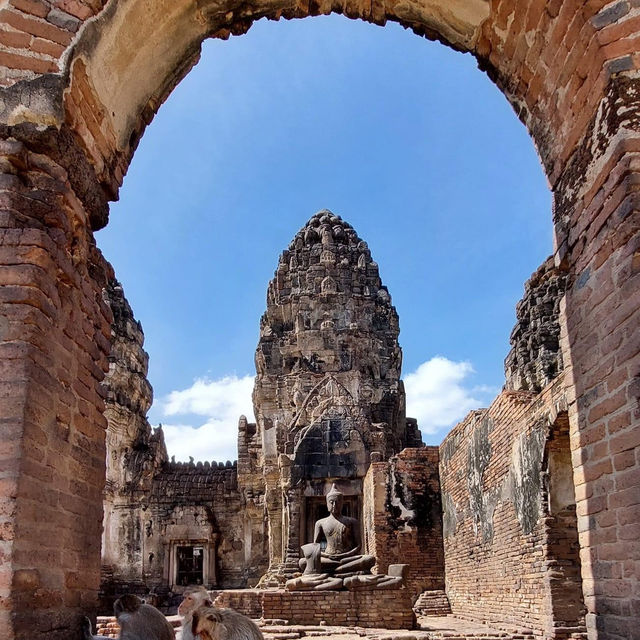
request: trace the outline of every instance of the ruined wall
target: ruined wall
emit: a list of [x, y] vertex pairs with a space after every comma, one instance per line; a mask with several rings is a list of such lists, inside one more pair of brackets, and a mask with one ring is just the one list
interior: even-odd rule
[[[448, 434], [440, 448], [447, 593], [454, 613], [530, 629], [559, 639], [585, 630], [585, 624], [575, 496], [567, 412], [558, 415], [561, 407], [567, 407], [562, 342], [561, 310], [567, 283], [566, 270], [556, 267], [550, 257], [525, 284], [525, 295], [516, 308], [517, 321], [511, 335], [512, 349], [505, 360], [506, 388], [488, 409], [474, 411]], [[551, 506], [560, 499], [561, 507]]]
[[139, 488], [131, 492], [129, 502], [121, 507], [120, 528], [112, 532], [111, 546], [121, 549], [120, 559], [110, 572], [105, 572], [102, 586], [103, 610], [119, 594], [132, 591], [144, 594], [150, 590], [158, 597], [159, 604], [165, 604], [172, 593], [180, 593], [184, 585], [176, 581], [176, 549], [183, 545], [203, 545], [205, 552], [205, 586], [223, 588], [246, 587], [256, 583], [267, 567], [267, 537], [262, 505], [247, 504], [237, 482], [237, 463], [211, 463], [207, 461], [195, 463], [165, 462], [153, 471], [149, 489]]
[[16, 140], [0, 140], [0, 634], [5, 638], [66, 640], [79, 629], [79, 619], [96, 608], [99, 577], [106, 424], [101, 386], [106, 370], [109, 350], [111, 311], [101, 298], [108, 267], [91, 237], [89, 216], [70, 184], [67, 172], [61, 164]]
[[365, 540], [367, 552], [377, 557], [377, 573], [386, 573], [389, 564], [408, 564], [407, 587], [414, 598], [423, 590], [444, 589], [444, 558], [439, 473], [439, 447], [424, 447], [417, 449], [407, 448], [386, 462], [373, 462], [364, 483], [365, 503]]
[[564, 366], [560, 344], [560, 304], [566, 288], [567, 278], [566, 269], [555, 266], [553, 257], [549, 257], [525, 284], [525, 294], [516, 307], [517, 322], [510, 336], [511, 350], [505, 360], [506, 389], [516, 391], [528, 391], [539, 392], [563, 370]]
[[564, 406], [563, 378], [561, 376], [539, 396], [525, 392], [502, 392], [488, 409], [472, 412], [448, 434], [440, 447], [440, 477], [442, 488], [446, 588], [453, 614], [543, 632], [552, 614], [548, 578], [548, 546], [544, 515], [546, 486], [545, 445], [559, 406]]
[[102, 543], [101, 589], [101, 606], [109, 610], [111, 596], [127, 591], [143, 593], [147, 590], [144, 581], [144, 562], [141, 549], [140, 519], [138, 515], [139, 504], [135, 493], [149, 491], [154, 471], [168, 459], [161, 430], [153, 431], [145, 415], [152, 404], [153, 391], [146, 377], [148, 370], [148, 356], [144, 349], [144, 336], [141, 324], [136, 320], [122, 288], [112, 270], [102, 294], [113, 315], [111, 326], [111, 348], [109, 356], [109, 370], [103, 383], [107, 429], [106, 481], [104, 492], [104, 513]]
[[109, 357], [109, 370], [102, 385], [105, 391], [105, 416], [107, 420], [107, 433], [106, 480], [104, 492], [104, 519], [103, 523], [101, 583], [103, 592], [115, 589], [117, 584], [126, 585], [129, 590], [145, 590], [142, 583], [143, 563], [140, 551], [140, 534], [138, 526], [136, 491], [148, 491], [153, 473], [167, 458], [162, 430], [153, 431], [145, 415], [152, 404], [153, 391], [147, 379], [148, 356], [144, 349], [144, 336], [141, 325], [135, 318], [122, 287], [111, 272], [102, 296], [114, 315], [111, 327], [111, 349]]
[[169, 463], [154, 478], [146, 516], [150, 531], [146, 544], [147, 548], [156, 553], [153, 566], [149, 568], [150, 584], [163, 584], [167, 577], [163, 572], [168, 564], [166, 555], [172, 542], [179, 540], [195, 540], [204, 538], [190, 521], [189, 507], [199, 507], [207, 514], [209, 539], [214, 545], [216, 562], [215, 569], [215, 579], [209, 580], [209, 585], [227, 588], [245, 586], [251, 582], [255, 583], [266, 569], [266, 538], [263, 519], [258, 520], [255, 527], [247, 526], [247, 522], [253, 522], [245, 512], [245, 505], [237, 484], [237, 464], [196, 463]]
[[111, 272], [103, 295], [113, 314], [109, 371], [104, 382], [107, 429], [107, 479], [104, 495], [105, 510], [103, 536], [101, 583], [101, 609], [107, 613], [114, 598], [126, 592], [145, 594], [151, 590], [158, 596], [157, 604], [164, 604], [171, 591], [180, 591], [181, 585], [174, 584], [176, 569], [176, 548], [181, 544], [203, 544], [206, 556], [206, 586], [237, 587], [255, 583], [266, 568], [266, 540], [261, 479], [255, 472], [258, 445], [255, 440], [256, 427], [241, 416], [238, 434], [241, 472], [245, 485], [239, 490], [237, 464], [209, 462], [186, 464], [169, 462], [161, 428], [152, 429], [146, 416], [152, 400], [152, 389], [147, 379], [148, 357], [143, 348], [144, 337], [141, 325], [135, 318], [121, 286]]

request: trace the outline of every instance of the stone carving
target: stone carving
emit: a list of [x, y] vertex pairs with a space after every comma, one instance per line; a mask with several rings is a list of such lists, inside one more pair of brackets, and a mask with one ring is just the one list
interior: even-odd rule
[[[371, 555], [361, 554], [361, 543], [358, 520], [342, 514], [343, 495], [334, 484], [326, 497], [329, 516], [316, 521], [313, 542], [302, 546], [303, 557], [298, 561], [303, 576], [286, 581], [286, 588], [290, 590], [331, 590], [345, 588], [350, 590], [395, 588], [403, 584], [403, 575], [374, 575], [369, 572], [377, 560]], [[324, 536], [326, 540], [326, 549], [322, 549], [321, 540]]]
[[525, 284], [525, 294], [516, 307], [517, 322], [512, 331], [510, 338], [512, 348], [505, 361], [506, 390], [539, 392], [557, 376], [564, 368], [560, 346], [560, 304], [567, 286], [567, 273], [563, 268], [555, 266], [553, 257], [549, 257], [538, 269]]
[[[398, 317], [367, 245], [349, 224], [329, 211], [323, 210], [314, 215], [296, 235], [280, 258], [274, 278], [269, 285], [266, 311], [261, 321], [260, 339], [256, 353], [257, 378], [254, 394], [258, 431], [263, 433], [276, 423], [281, 425], [273, 441], [276, 446], [264, 451], [264, 461], [277, 458], [283, 449], [282, 444], [293, 440], [290, 430], [310, 425], [319, 414], [300, 407], [316, 385], [322, 386], [327, 379], [338, 382], [355, 398], [367, 423], [385, 423], [383, 454], [388, 457], [405, 447], [420, 445], [413, 428], [408, 430], [404, 410], [404, 391], [400, 378], [401, 352], [398, 342]], [[368, 396], [363, 403], [360, 398], [360, 388], [367, 385]]]
[[303, 400], [298, 381], [296, 384], [297, 388], [294, 397], [294, 405], [301, 407], [288, 427], [288, 433], [292, 434], [297, 431], [298, 425], [303, 424], [305, 419], [309, 423], [317, 422], [320, 417], [326, 413], [329, 408], [338, 408], [355, 407], [355, 402], [352, 395], [347, 388], [343, 385], [333, 376], [328, 376], [316, 384]]

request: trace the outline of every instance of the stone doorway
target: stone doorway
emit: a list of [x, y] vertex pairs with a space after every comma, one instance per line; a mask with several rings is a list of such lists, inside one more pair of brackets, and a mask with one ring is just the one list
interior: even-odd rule
[[176, 592], [182, 592], [186, 587], [194, 585], [202, 585], [209, 589], [216, 586], [218, 581], [216, 567], [216, 559], [215, 542], [208, 541], [201, 539], [192, 539], [182, 538], [169, 542], [165, 563], [165, 575], [169, 575], [169, 587]]

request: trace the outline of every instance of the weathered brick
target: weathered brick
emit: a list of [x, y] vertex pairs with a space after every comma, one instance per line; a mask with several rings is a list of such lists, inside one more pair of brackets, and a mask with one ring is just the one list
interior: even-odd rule
[[28, 34], [19, 31], [0, 29], [0, 44], [4, 44], [6, 46], [19, 49], [27, 47], [32, 41], [32, 37]]
[[[609, 505], [611, 509], [625, 508], [634, 505], [640, 504], [640, 490], [636, 487], [626, 489], [617, 491], [609, 497]], [[619, 520], [622, 516], [618, 516]]]
[[22, 69], [39, 73], [43, 73], [54, 72], [58, 70], [57, 64], [53, 61], [12, 53], [6, 51], [0, 52], [0, 66], [3, 66], [18, 69]]
[[614, 456], [613, 460], [615, 471], [621, 471], [630, 467], [634, 466], [636, 462], [635, 450], [631, 449]]
[[4, 22], [18, 30], [52, 41], [65, 46], [71, 42], [72, 36], [70, 32], [57, 27], [44, 21], [33, 18], [5, 9], [0, 10], [0, 23]]
[[94, 10], [86, 4], [77, 0], [55, 0], [54, 2], [55, 6], [83, 21], [95, 14]]
[[40, 17], [45, 17], [50, 9], [50, 4], [45, 0], [10, 0], [10, 4], [21, 11], [30, 14]]
[[36, 52], [45, 54], [57, 59], [61, 56], [65, 49], [64, 46], [48, 40], [40, 38], [34, 38], [31, 44], [31, 49]]
[[56, 8], [52, 8], [46, 16], [47, 21], [69, 32], [76, 32], [79, 28], [82, 22], [78, 18]]
[[613, 395], [594, 405], [589, 412], [588, 416], [588, 420], [593, 423], [601, 419], [606, 416], [610, 415], [627, 403], [626, 389], [621, 389]]
[[627, 431], [621, 432], [611, 437], [610, 442], [610, 447], [612, 454], [618, 453], [640, 446], [640, 429], [632, 429]]

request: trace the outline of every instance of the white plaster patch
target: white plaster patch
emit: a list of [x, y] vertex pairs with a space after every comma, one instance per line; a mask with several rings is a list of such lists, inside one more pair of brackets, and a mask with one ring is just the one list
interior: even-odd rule
[[400, 509], [400, 519], [404, 521], [404, 531], [408, 532], [412, 530], [408, 523], [408, 521], [414, 518], [415, 514], [414, 510], [409, 509], [404, 505], [397, 492], [397, 485], [395, 475], [395, 469], [392, 465], [391, 470], [390, 479], [391, 505]]

